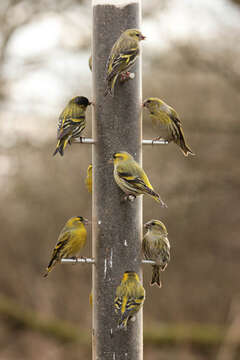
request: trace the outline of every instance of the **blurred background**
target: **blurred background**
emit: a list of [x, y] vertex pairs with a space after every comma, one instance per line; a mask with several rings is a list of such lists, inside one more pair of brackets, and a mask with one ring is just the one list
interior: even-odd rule
[[[163, 290], [149, 286], [151, 267], [144, 266], [144, 282], [148, 292], [144, 307], [144, 358], [148, 360], [193, 359], [207, 359], [228, 360], [239, 359], [240, 329], [239, 263], [240, 251], [239, 181], [240, 171], [239, 162], [240, 40], [240, 0], [155, 0], [143, 1], [143, 18], [142, 33], [148, 37], [143, 44], [143, 97], [158, 96], [177, 110], [182, 120], [187, 141], [197, 156], [185, 158], [176, 145], [144, 147], [143, 156], [146, 171], [169, 208], [157, 216], [159, 209], [150, 199], [144, 199], [144, 222], [152, 218], [161, 218], [167, 227], [172, 248], [171, 262], [162, 277]], [[87, 166], [91, 160], [91, 146], [81, 145], [81, 155], [79, 159], [79, 144], [67, 149], [64, 159], [52, 156], [56, 143], [56, 124], [59, 114], [69, 99], [78, 94], [91, 98], [91, 73], [88, 67], [91, 38], [91, 4], [89, 0], [5, 0], [0, 2], [0, 129], [1, 133], [0, 152], [1, 249], [0, 256], [0, 360], [79, 359], [79, 355], [91, 358], [90, 338], [91, 314], [88, 297], [91, 289], [91, 266], [59, 266], [46, 281], [42, 277], [50, 252], [65, 221], [75, 213], [91, 219], [91, 196], [83, 190]], [[144, 114], [143, 125], [144, 138], [149, 139], [156, 135], [148, 118]], [[84, 135], [91, 137], [91, 110], [87, 110], [88, 125]], [[88, 244], [83, 255], [89, 255], [91, 250]], [[74, 196], [78, 188], [81, 196]]]

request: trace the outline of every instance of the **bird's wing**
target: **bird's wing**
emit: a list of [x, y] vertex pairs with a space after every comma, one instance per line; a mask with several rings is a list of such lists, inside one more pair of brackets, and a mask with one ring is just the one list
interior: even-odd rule
[[122, 297], [118, 296], [116, 296], [114, 302], [115, 307], [115, 311], [118, 312], [121, 308], [122, 301]]
[[135, 60], [139, 52], [139, 48], [132, 48], [130, 49], [124, 50], [117, 54], [113, 57], [110, 57], [108, 64], [108, 72], [106, 80], [110, 80], [112, 78], [118, 73], [131, 66]]
[[141, 305], [144, 298], [144, 296], [139, 296], [141, 297], [132, 298], [128, 298], [128, 300], [126, 304], [126, 310], [130, 310], [135, 309]]
[[122, 310], [121, 311], [122, 315], [125, 319], [131, 311], [132, 310], [134, 309], [135, 310], [141, 305], [144, 298], [144, 296], [136, 297], [138, 298], [124, 296], [122, 297], [116, 297], [115, 300], [115, 305], [116, 311]]
[[118, 169], [117, 173], [120, 178], [126, 182], [131, 185], [135, 188], [140, 190], [141, 191], [150, 193], [151, 195], [156, 194], [152, 191], [151, 184], [148, 182], [150, 185], [150, 186], [146, 184], [144, 180], [146, 180], [147, 179], [142, 180], [139, 176], [133, 175], [130, 173], [119, 170]]
[[76, 104], [72, 104], [72, 105], [67, 107], [62, 113], [60, 116], [59, 120], [58, 131], [58, 140], [60, 140], [69, 135], [72, 135], [73, 129], [74, 131], [75, 126], [80, 126], [79, 132], [81, 132], [85, 127], [85, 109], [84, 109], [80, 107]]
[[54, 261], [58, 261], [60, 259], [64, 256], [64, 252], [63, 250], [69, 240], [69, 232], [63, 232], [63, 231], [60, 233], [59, 240], [56, 245], [53, 251], [51, 259], [49, 264], [48, 267], [51, 267]]
[[157, 124], [161, 126], [161, 125], [167, 129], [169, 133], [171, 133], [174, 139], [178, 139], [182, 131], [181, 122], [177, 113], [173, 108], [165, 104], [162, 104], [156, 112], [156, 113], [152, 114], [151, 116], [153, 124]]
[[184, 140], [184, 135], [181, 122], [179, 117], [175, 110], [173, 108], [169, 116], [173, 122], [173, 135], [176, 142], [180, 137], [180, 139], [183, 138]]
[[178, 129], [181, 127], [181, 123], [178, 113], [170, 106], [168, 106], [168, 110], [167, 113], [170, 118], [174, 123], [176, 125]]
[[66, 244], [69, 240], [71, 235], [71, 232], [68, 230], [64, 228], [61, 232], [59, 236], [57, 244], [55, 245], [54, 252], [55, 250], [57, 251], [62, 250]]
[[58, 140], [60, 140], [69, 135], [71, 135], [72, 131], [74, 127], [74, 126], [71, 120], [69, 120], [65, 122], [65, 126], [63, 126], [59, 129], [58, 134]]

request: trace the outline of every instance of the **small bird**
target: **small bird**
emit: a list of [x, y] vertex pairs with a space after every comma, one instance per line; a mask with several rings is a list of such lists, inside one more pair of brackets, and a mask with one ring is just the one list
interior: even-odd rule
[[170, 260], [170, 244], [167, 235], [168, 235], [167, 230], [165, 226], [161, 221], [157, 220], [151, 220], [144, 225], [148, 232], [143, 236], [142, 248], [144, 255], [147, 260], [151, 260], [156, 262], [156, 265], [151, 266], [153, 267], [151, 285], [157, 284], [161, 288], [160, 272], [165, 270]]
[[85, 180], [85, 183], [89, 193], [92, 193], [92, 164], [89, 164], [87, 171], [87, 176]]
[[110, 53], [107, 64], [107, 71], [106, 78], [107, 86], [104, 94], [106, 97], [109, 93], [112, 97], [114, 94], [114, 87], [118, 76], [124, 72], [128, 71], [135, 62], [138, 55], [140, 51], [139, 44], [140, 41], [146, 39], [139, 30], [135, 29], [126, 29], [120, 36], [113, 46]]
[[114, 172], [114, 178], [118, 186], [127, 194], [127, 198], [130, 199], [129, 197], [130, 195], [134, 197], [144, 194], [150, 195], [152, 197], [158, 202], [160, 203], [162, 207], [167, 207], [165, 203], [162, 200], [159, 194], [155, 192], [145, 172], [144, 171], [128, 152], [122, 151], [124, 152], [118, 152], [113, 154]]
[[90, 71], [92, 71], [92, 54], [89, 58], [88, 63]]
[[115, 308], [115, 312], [121, 316], [118, 322], [118, 328], [120, 329], [127, 328], [128, 321], [138, 312], [143, 305], [145, 298], [145, 291], [142, 285], [136, 272], [132, 271], [126, 271], [123, 276], [121, 283], [116, 290], [116, 296], [114, 302]]
[[[162, 132], [162, 137], [169, 142], [173, 141], [180, 147], [184, 155], [188, 157], [188, 154], [195, 155], [188, 145], [186, 144], [181, 122], [178, 114], [172, 107], [168, 105], [163, 101], [158, 98], [153, 97], [146, 99], [143, 103], [143, 107], [147, 108], [150, 114], [151, 119], [153, 124], [159, 126]], [[157, 140], [161, 138], [160, 136], [152, 140]]]
[[48, 271], [44, 275], [44, 277], [47, 277], [49, 273], [57, 263], [61, 261], [62, 258], [75, 257], [86, 244], [87, 232], [85, 226], [89, 221], [81, 216], [77, 216], [69, 219], [66, 223], [64, 227], [61, 231], [56, 245], [52, 253], [51, 259], [46, 269]]
[[53, 156], [58, 153], [62, 156], [64, 155], [64, 151], [68, 143], [71, 144], [71, 138], [79, 138], [81, 133], [84, 129], [86, 124], [85, 118], [85, 114], [87, 107], [92, 104], [86, 97], [80, 96], [76, 96], [70, 100], [68, 104], [59, 116], [57, 134], [57, 138], [58, 140], [55, 152], [54, 151]]

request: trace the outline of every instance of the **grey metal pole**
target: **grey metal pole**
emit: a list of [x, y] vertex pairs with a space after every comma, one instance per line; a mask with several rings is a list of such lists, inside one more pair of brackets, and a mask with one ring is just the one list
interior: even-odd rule
[[141, 77], [140, 56], [132, 70], [135, 74], [135, 78], [124, 83], [116, 85], [113, 99], [111, 96], [104, 97], [105, 85], [105, 69], [108, 56], [114, 43], [123, 31], [129, 28], [140, 28], [141, 8], [139, 0], [93, 0], [93, 95], [94, 106], [93, 117], [93, 138], [95, 142], [93, 146], [93, 256], [95, 260], [93, 267], [93, 360], [139, 360], [143, 359], [142, 311], [138, 314], [135, 322], [130, 322], [127, 331], [122, 330], [116, 331], [117, 325], [117, 317], [114, 311], [114, 300], [116, 288], [120, 283], [124, 272], [130, 270], [136, 271], [142, 279], [141, 260], [142, 213], [142, 199], [138, 198], [133, 202], [120, 203], [123, 194], [114, 181], [113, 174], [113, 164], [108, 163], [115, 151], [127, 151], [133, 155], [136, 160], [141, 162], [142, 152], [141, 142], [142, 138], [141, 115], [141, 92], [142, 82]]
[[[143, 138], [142, 143], [142, 145], [167, 145], [168, 143], [168, 141], [166, 140], [160, 139], [162, 140], [144, 140]], [[72, 143], [85, 144], [93, 144], [96, 142], [91, 138], [81, 138], [81, 140], [78, 138], [74, 139], [73, 139]]]
[[[61, 263], [64, 264], [95, 264], [95, 260], [92, 258], [63, 258], [62, 260], [61, 258]], [[146, 264], [155, 265], [156, 263], [156, 262], [151, 260], [147, 260], [143, 259], [142, 262], [142, 264]]]

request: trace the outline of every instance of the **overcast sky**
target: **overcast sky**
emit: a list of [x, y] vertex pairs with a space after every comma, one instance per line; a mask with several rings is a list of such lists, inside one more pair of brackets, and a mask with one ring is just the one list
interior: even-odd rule
[[[65, 100], [77, 94], [91, 97], [91, 74], [88, 68], [88, 59], [90, 52], [91, 26], [91, 6], [67, 12], [67, 17], [72, 20], [68, 22], [59, 15], [49, 14], [17, 30], [10, 43], [8, 49], [9, 61], [5, 69], [9, 77], [13, 79], [17, 76], [18, 80], [14, 80], [10, 88], [10, 93], [14, 101], [14, 106], [6, 104], [7, 116], [11, 121], [6, 122], [2, 131], [15, 133], [22, 132], [31, 134], [37, 131], [36, 122], [29, 118], [29, 110], [33, 111], [35, 117], [39, 112], [47, 118], [52, 117], [57, 118]], [[170, 46], [172, 39], [186, 40], [194, 38], [196, 42], [198, 38], [209, 40], [218, 37], [225, 42], [222, 31], [226, 27], [240, 29], [240, 9], [226, 0], [173, 0], [168, 2], [168, 7], [163, 10], [157, 8], [159, 0], [150, 2], [143, 0], [143, 8], [146, 12], [149, 6], [156, 3], [156, 10], [153, 16], [144, 18], [142, 25], [142, 31], [147, 38], [143, 45], [143, 54], [150, 54], [154, 50], [159, 52], [164, 51]], [[23, 72], [25, 62], [39, 57], [43, 61], [42, 65], [30, 72]], [[72, 51], [82, 42], [89, 42], [89, 50], [82, 51], [81, 53]], [[26, 115], [24, 122], [19, 122], [17, 117], [20, 113]], [[80, 29], [73, 26], [72, 21], [77, 23]], [[82, 35], [82, 39], [78, 37], [80, 32]], [[81, 14], [81, 22], [78, 21]]]

